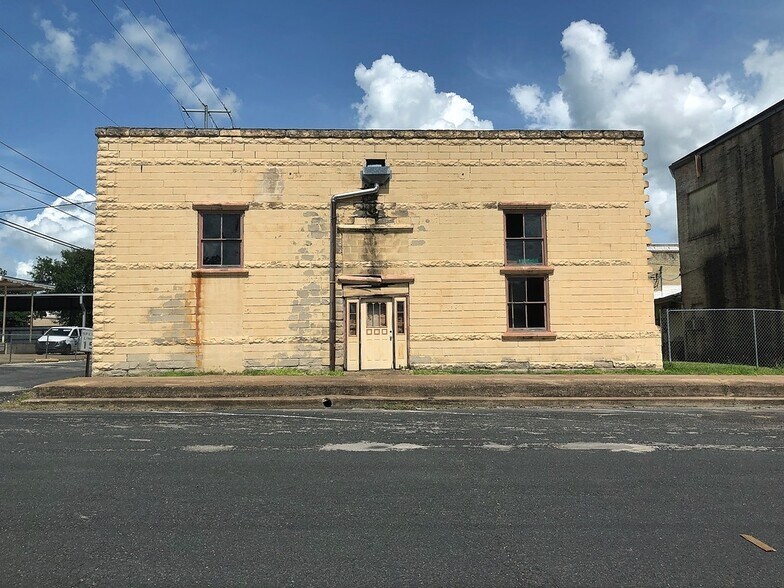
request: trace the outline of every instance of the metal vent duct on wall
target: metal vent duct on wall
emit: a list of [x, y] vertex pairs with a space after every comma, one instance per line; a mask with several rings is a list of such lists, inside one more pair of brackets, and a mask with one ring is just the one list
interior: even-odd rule
[[361, 178], [364, 186], [372, 186], [377, 185], [382, 186], [387, 184], [391, 177], [391, 168], [385, 165], [383, 160], [368, 160], [361, 172]]

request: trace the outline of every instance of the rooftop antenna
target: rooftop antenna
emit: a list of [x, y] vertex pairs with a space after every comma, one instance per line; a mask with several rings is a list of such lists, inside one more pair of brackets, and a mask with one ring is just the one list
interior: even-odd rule
[[[231, 112], [228, 108], [218, 109], [210, 109], [207, 104], [202, 104], [202, 108], [194, 109], [188, 109], [183, 106], [182, 109], [186, 114], [193, 113], [203, 113], [203, 128], [209, 128], [209, 119], [212, 113], [221, 114], [227, 114], [231, 119]], [[215, 126], [217, 127], [217, 123]]]

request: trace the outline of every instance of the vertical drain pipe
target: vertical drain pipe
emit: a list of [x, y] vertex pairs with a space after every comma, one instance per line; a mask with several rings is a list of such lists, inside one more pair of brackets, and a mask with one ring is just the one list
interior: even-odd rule
[[373, 187], [339, 194], [335, 194], [331, 197], [330, 204], [330, 253], [329, 266], [329, 369], [333, 372], [336, 368], [336, 328], [337, 324], [336, 317], [336, 247], [337, 225], [337, 205], [339, 201], [345, 200], [356, 197], [378, 194], [380, 184], [376, 183]]

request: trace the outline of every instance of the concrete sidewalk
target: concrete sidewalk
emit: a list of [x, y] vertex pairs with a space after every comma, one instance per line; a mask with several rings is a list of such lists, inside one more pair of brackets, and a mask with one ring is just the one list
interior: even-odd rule
[[169, 377], [101, 377], [68, 379], [41, 385], [33, 388], [33, 397], [23, 401], [26, 406], [81, 406], [85, 405], [140, 406], [177, 406], [199, 408], [211, 406], [320, 407], [326, 397], [334, 407], [401, 405], [425, 406], [440, 405], [447, 406], [466, 405], [519, 406], [543, 404], [657, 404], [784, 405], [784, 376], [698, 376], [609, 374], [599, 375], [526, 374], [468, 375], [415, 375], [403, 372], [347, 373], [341, 376], [258, 376], [224, 375]]

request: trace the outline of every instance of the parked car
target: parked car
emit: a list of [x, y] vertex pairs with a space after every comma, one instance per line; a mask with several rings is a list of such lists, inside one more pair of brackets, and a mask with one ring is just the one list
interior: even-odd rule
[[53, 327], [46, 331], [36, 342], [36, 353], [41, 355], [47, 352], [52, 353], [59, 353], [64, 355], [76, 352], [79, 348], [79, 341], [87, 333], [92, 334], [92, 329], [72, 326], [65, 326], [63, 327]]

